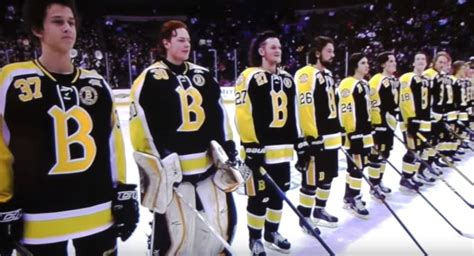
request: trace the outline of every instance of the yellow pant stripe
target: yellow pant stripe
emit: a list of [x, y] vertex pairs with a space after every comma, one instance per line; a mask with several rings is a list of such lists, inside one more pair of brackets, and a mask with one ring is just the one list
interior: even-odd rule
[[282, 210], [276, 210], [268, 208], [267, 207], [266, 218], [266, 219], [268, 222], [277, 223], [277, 224], [280, 223], [281, 218], [282, 214]]
[[447, 114], [447, 119], [448, 121], [452, 121], [457, 119], [457, 115], [458, 115], [456, 111], [452, 111]]
[[319, 200], [328, 200], [330, 194], [330, 190], [326, 190], [318, 188], [317, 187], [316, 195], [316, 199]]
[[424, 131], [427, 132], [431, 131], [431, 122], [426, 121], [422, 121], [420, 124], [420, 131]]
[[307, 208], [312, 208], [315, 200], [313, 196], [310, 196], [300, 192], [299, 196], [299, 200], [300, 204], [301, 205]]
[[370, 147], [374, 145], [374, 143], [372, 135], [364, 135], [363, 140], [364, 147]]
[[265, 147], [266, 152], [265, 157], [266, 163], [272, 164], [275, 163], [279, 163], [291, 161], [293, 158], [293, 148], [290, 144], [290, 146], [283, 145], [285, 146], [277, 147]]
[[183, 174], [184, 175], [190, 175], [203, 173], [207, 171], [208, 169], [212, 164], [212, 162], [210, 158], [207, 153], [198, 153], [196, 157], [180, 156], [180, 162]]
[[459, 113], [459, 120], [462, 121], [468, 121], [469, 117], [468, 118], [468, 113], [464, 112], [460, 112], [462, 113]]
[[339, 148], [342, 144], [342, 139], [340, 133], [337, 134], [329, 135], [322, 136], [324, 137], [324, 145], [325, 149], [334, 149]]
[[80, 233], [86, 233], [89, 231], [102, 227], [106, 227], [111, 225], [113, 220], [110, 207], [102, 210], [85, 215], [69, 217], [40, 220], [29, 219], [28, 215], [25, 215], [25, 229], [24, 238], [25, 242], [33, 244], [42, 243], [37, 241], [51, 242], [56, 241], [62, 241], [74, 238]]
[[261, 230], [263, 229], [265, 220], [265, 216], [258, 216], [251, 213], [247, 212], [247, 220], [248, 226], [254, 229]]

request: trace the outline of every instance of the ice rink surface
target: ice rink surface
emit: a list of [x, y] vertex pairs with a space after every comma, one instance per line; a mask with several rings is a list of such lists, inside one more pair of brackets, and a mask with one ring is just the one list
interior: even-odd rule
[[[340, 219], [336, 229], [321, 228], [322, 237], [337, 255], [395, 255], [399, 256], [416, 255], [423, 255], [409, 236], [383, 204], [372, 199], [368, 191], [368, 185], [363, 183], [363, 200], [366, 201], [370, 216], [368, 220], [359, 219], [341, 207], [345, 184], [345, 159], [340, 151], [339, 176], [333, 182], [332, 189], [326, 210]], [[390, 187], [393, 191], [386, 201], [394, 210], [409, 230], [429, 255], [448, 255], [453, 256], [474, 255], [474, 240], [461, 236], [431, 207], [418, 194], [406, 194], [399, 191], [399, 184], [400, 176], [388, 164], [383, 178], [384, 184]], [[439, 179], [434, 186], [424, 186], [421, 191], [457, 229], [464, 233], [474, 234], [474, 211], [459, 198], [444, 184]], [[292, 243], [290, 255], [329, 255], [316, 239], [302, 232], [298, 224], [298, 216], [285, 204], [279, 232]], [[152, 216], [147, 209], [141, 207], [141, 213], [139, 226], [130, 239], [124, 243], [120, 242], [119, 247], [119, 255], [147, 255], [147, 236], [150, 232], [150, 224]], [[236, 255], [251, 255], [248, 246], [248, 232], [246, 224], [246, 211], [247, 197], [234, 191], [234, 196], [238, 212], [238, 221], [236, 233], [232, 246]], [[138, 171], [133, 160], [128, 128], [128, 107], [122, 105], [119, 110], [124, 138], [127, 151], [128, 183], [138, 183]], [[460, 174], [450, 169], [445, 169], [444, 177], [469, 203], [474, 204], [474, 187], [467, 182]], [[464, 155], [463, 161], [455, 165], [473, 182], [474, 180], [474, 152]], [[405, 151], [403, 146], [396, 139], [389, 160], [401, 171], [402, 157]], [[286, 194], [296, 206], [298, 203], [299, 183], [301, 179], [299, 174], [296, 170], [292, 170], [292, 189]], [[227, 111], [232, 119], [234, 110], [232, 104], [226, 104]], [[285, 255], [272, 250], [266, 249], [268, 255]], [[234, 139], [238, 141], [237, 133], [234, 133]]]

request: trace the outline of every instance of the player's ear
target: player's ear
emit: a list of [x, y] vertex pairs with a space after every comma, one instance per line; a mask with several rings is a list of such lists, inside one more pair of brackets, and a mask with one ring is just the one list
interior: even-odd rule
[[259, 55], [263, 57], [264, 55], [264, 49], [260, 47], [258, 50]]

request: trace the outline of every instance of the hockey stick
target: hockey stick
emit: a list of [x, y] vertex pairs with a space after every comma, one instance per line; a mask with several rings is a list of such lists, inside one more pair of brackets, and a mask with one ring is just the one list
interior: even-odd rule
[[17, 255], [24, 256], [33, 256], [33, 253], [27, 249], [24, 245], [19, 242], [15, 242], [15, 250], [17, 251]]
[[[420, 191], [417, 188], [416, 192], [443, 218], [449, 225], [452, 228], [460, 235], [467, 238], [474, 239], [474, 234], [469, 233], [465, 233], [461, 231], [452, 224], [436, 207], [431, 203], [429, 199], [427, 199], [425, 195]], [[387, 162], [392, 168], [394, 170], [401, 176], [402, 176], [402, 172], [397, 169], [391, 162], [387, 160]]]
[[193, 211], [198, 218], [206, 225], [211, 232], [222, 244], [228, 251], [230, 254], [235, 255], [233, 250], [229, 243], [219, 234], [205, 218], [205, 217], [200, 214], [194, 206], [189, 203], [179, 191], [177, 191], [176, 187], [173, 187], [175, 193], [188, 208]]
[[361, 174], [363, 178], [368, 184], [373, 191], [376, 196], [386, 207], [389, 211], [395, 218], [402, 227], [410, 237], [423, 254], [424, 255], [428, 255], [427, 253], [408, 229], [395, 212], [385, 200], [385, 198], [381, 196], [379, 190], [375, 189], [374, 190], [374, 186], [369, 180], [363, 172], [363, 170], [358, 166], [356, 162], [353, 158], [345, 149], [341, 147], [341, 151], [347, 156], [347, 158], [351, 160], [355, 166], [356, 168]]
[[[409, 152], [411, 152], [414, 157], [423, 165], [427, 168], [431, 170], [432, 168], [430, 164], [429, 164], [419, 156], [416, 152], [412, 150], [395, 134], [394, 133], [394, 137], [402, 143]], [[474, 208], [474, 204], [469, 203], [458, 191], [454, 189], [454, 187], [447, 182], [442, 176], [437, 177], [453, 192], [465, 203], [471, 208]], [[384, 158], [387, 162], [389, 160], [385, 158]]]
[[416, 133], [416, 136], [424, 143], [436, 152], [446, 163], [449, 167], [453, 169], [457, 172], [468, 182], [472, 185], [474, 185], [474, 182], [471, 180], [461, 171], [443, 154], [436, 149], [435, 148], [431, 143], [429, 143], [425, 137], [419, 133]]
[[278, 185], [267, 172], [263, 167], [259, 169], [259, 170], [265, 181], [269, 183], [275, 190], [280, 197], [280, 198], [284, 200], [297, 215], [300, 219], [305, 227], [320, 243], [324, 248], [331, 256], [335, 255], [333, 251], [307, 221], [303, 215], [301, 213], [293, 204], [288, 198]]

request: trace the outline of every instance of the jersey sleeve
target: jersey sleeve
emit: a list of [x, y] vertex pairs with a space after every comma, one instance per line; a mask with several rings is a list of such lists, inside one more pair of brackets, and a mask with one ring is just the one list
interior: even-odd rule
[[242, 143], [259, 143], [265, 146], [265, 141], [259, 131], [261, 131], [263, 127], [263, 106], [264, 102], [268, 97], [265, 96], [253, 76], [248, 74], [242, 74], [238, 80], [236, 86], [236, 123]]
[[8, 72], [4, 70], [0, 72], [0, 204], [8, 202], [12, 198], [13, 194], [13, 170], [12, 166], [13, 162], [13, 156], [8, 146], [8, 134], [4, 119], [4, 111], [6, 103], [6, 91], [10, 82], [9, 74], [6, 73]]
[[156, 107], [157, 107], [151, 97], [143, 97], [141, 96], [149, 92], [145, 88], [152, 86], [153, 81], [150, 79], [147, 80], [147, 72], [143, 72], [134, 82], [131, 89], [130, 122], [130, 134], [132, 145], [135, 151], [143, 152], [157, 156], [160, 156], [160, 154], [155, 146], [155, 138], [152, 134], [151, 131], [159, 125], [159, 116], [152, 115], [147, 111]]
[[297, 97], [296, 98], [298, 112], [297, 114], [302, 135], [305, 137], [312, 137], [317, 138], [319, 135], [317, 126], [315, 113], [316, 113], [315, 99], [317, 98], [314, 92], [315, 77], [306, 69], [302, 69], [297, 72], [295, 76], [296, 92]]
[[[401, 87], [400, 88], [400, 111], [402, 115], [402, 117], [405, 123], [406, 123], [409, 118], [415, 117], [416, 113], [415, 104], [415, 102], [417, 98], [416, 92], [416, 88], [411, 88], [414, 86], [416, 87], [416, 83], [412, 77], [414, 76], [406, 74], [401, 77], [400, 78]], [[412, 91], [415, 90], [415, 93]]]

